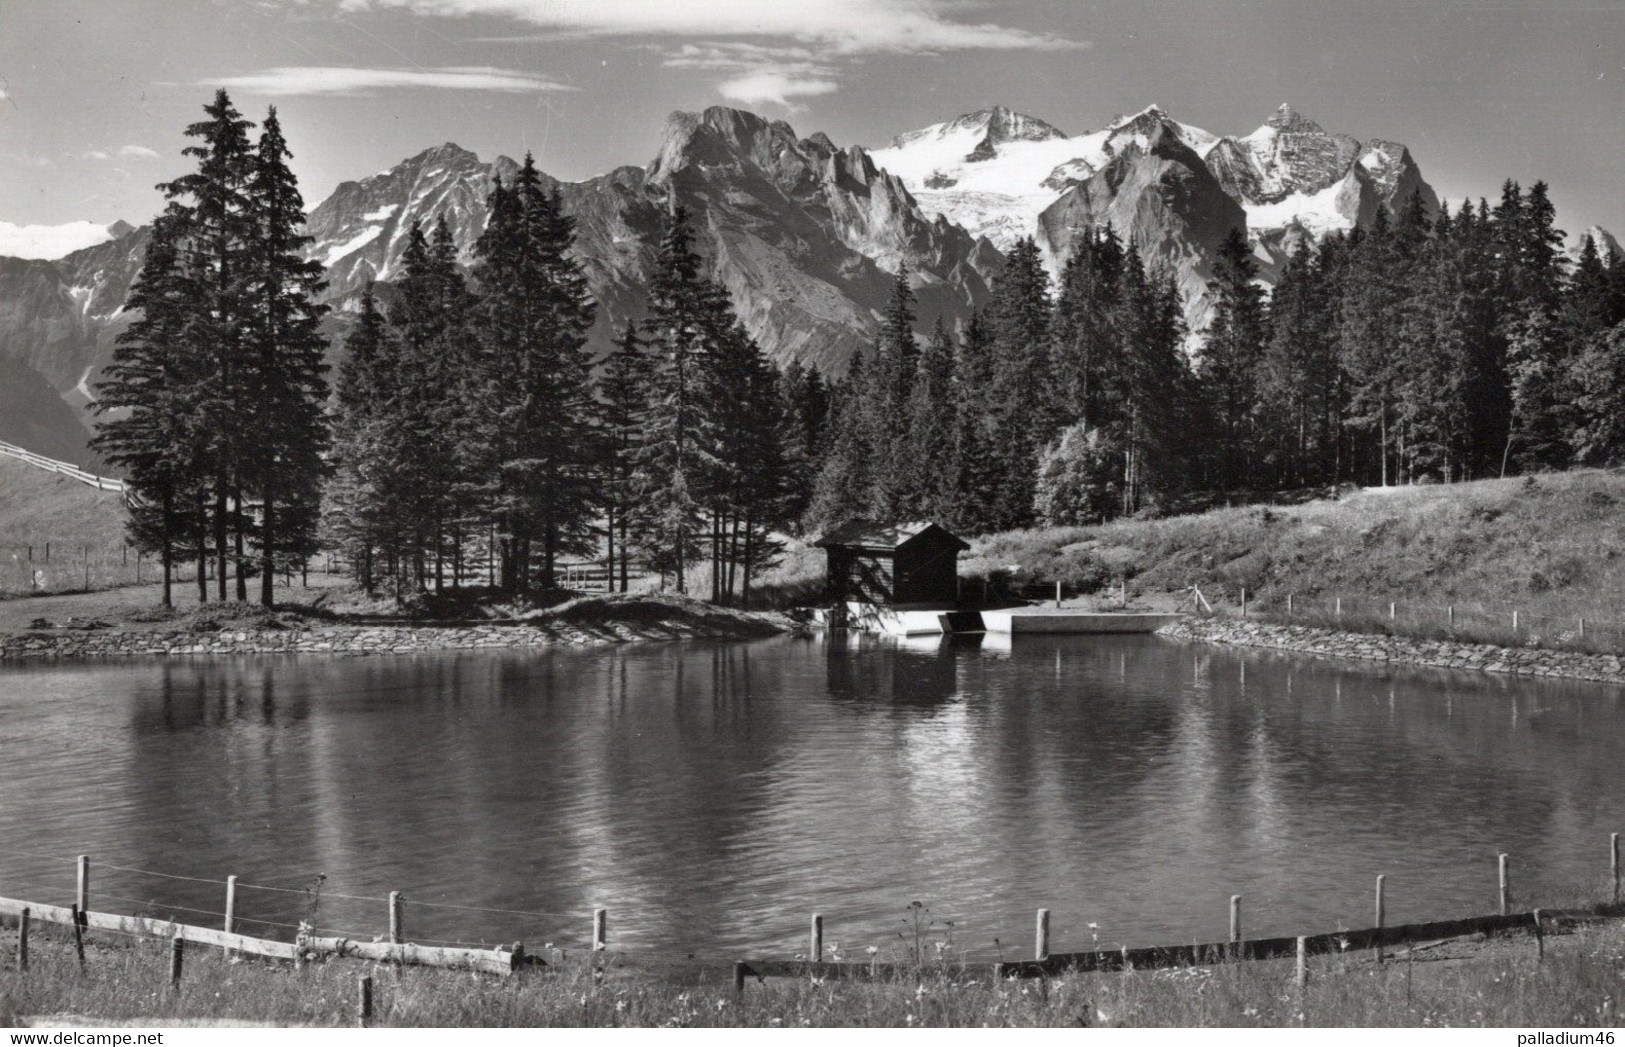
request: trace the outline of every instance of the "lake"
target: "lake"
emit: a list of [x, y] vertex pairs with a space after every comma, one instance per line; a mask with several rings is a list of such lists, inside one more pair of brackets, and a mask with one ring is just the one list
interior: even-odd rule
[[[1032, 637], [913, 641], [822, 637], [367, 658], [296, 656], [7, 665], [0, 678], [0, 894], [54, 904], [72, 902], [75, 854], [92, 855], [94, 909], [165, 914], [217, 927], [227, 873], [259, 886], [239, 894], [244, 931], [282, 937], [314, 906], [318, 925], [369, 939], [387, 927], [384, 894], [403, 891], [409, 939], [584, 946], [594, 906], [609, 908], [611, 946], [718, 958], [802, 952], [809, 914], [819, 911], [847, 957], [892, 944], [915, 900], [973, 957], [1029, 955], [1035, 909], [1052, 909], [1055, 950], [1223, 939], [1231, 894], [1242, 894], [1246, 934], [1296, 934], [1370, 925], [1374, 876], [1386, 872], [1391, 922], [1494, 911], [1497, 852], [1510, 853], [1515, 896], [1537, 902], [1604, 890], [1608, 833], [1625, 827], [1625, 703], [1617, 687], [1329, 661], [1139, 637]], [[319, 903], [304, 890], [323, 875]]]

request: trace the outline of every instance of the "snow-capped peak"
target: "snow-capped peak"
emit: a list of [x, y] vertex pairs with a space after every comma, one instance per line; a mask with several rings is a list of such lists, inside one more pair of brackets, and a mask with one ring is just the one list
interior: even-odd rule
[[1299, 133], [1319, 133], [1324, 131], [1319, 124], [1297, 112], [1289, 103], [1283, 102], [1269, 118], [1264, 126], [1280, 131]]

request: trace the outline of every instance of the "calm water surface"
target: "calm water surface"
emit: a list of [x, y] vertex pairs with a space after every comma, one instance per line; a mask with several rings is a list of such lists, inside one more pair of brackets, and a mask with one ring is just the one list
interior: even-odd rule
[[[753, 949], [795, 954], [812, 911], [850, 954], [894, 936], [910, 901], [924, 901], [973, 955], [1026, 955], [1035, 908], [1052, 908], [1057, 949], [1223, 938], [1230, 894], [1243, 894], [1247, 934], [1286, 934], [1368, 925], [1373, 876], [1385, 872], [1395, 921], [1492, 910], [1497, 851], [1510, 852], [1517, 892], [1599, 891], [1607, 877], [1607, 832], [1625, 828], [1625, 696], [1616, 688], [1335, 663], [1135, 637], [913, 642], [782, 638], [758, 642], [372, 658], [290, 656], [0, 667], [0, 894], [64, 904], [72, 900], [73, 856], [84, 851], [113, 866], [290, 888], [294, 893], [244, 890], [239, 911], [281, 934], [306, 911], [301, 886], [325, 873], [318, 923], [369, 938], [386, 926], [382, 904], [339, 897], [406, 893], [409, 938], [582, 945], [594, 906], [610, 908], [612, 944], [717, 956]], [[218, 885], [96, 867], [95, 908], [158, 912], [208, 924], [223, 905]], [[527, 911], [547, 916], [428, 907], [421, 902]]]

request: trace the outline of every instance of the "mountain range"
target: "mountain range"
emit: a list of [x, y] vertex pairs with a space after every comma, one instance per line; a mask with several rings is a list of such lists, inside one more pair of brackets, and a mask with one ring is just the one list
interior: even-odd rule
[[[1032, 235], [1056, 273], [1084, 229], [1110, 223], [1148, 259], [1171, 265], [1187, 298], [1187, 320], [1194, 333], [1205, 328], [1209, 310], [1204, 288], [1219, 244], [1233, 227], [1248, 230], [1266, 281], [1298, 243], [1371, 221], [1379, 206], [1396, 207], [1415, 192], [1431, 210], [1438, 202], [1405, 145], [1330, 133], [1285, 105], [1250, 135], [1222, 136], [1180, 123], [1155, 106], [1073, 137], [1046, 122], [999, 106], [898, 136], [882, 149], [838, 145], [821, 132], [802, 138], [788, 124], [729, 107], [670, 116], [652, 161], [577, 182], [549, 181], [577, 223], [577, 251], [600, 309], [591, 340], [600, 352], [624, 323], [642, 318], [660, 229], [674, 203], [687, 208], [712, 275], [727, 288], [746, 327], [776, 362], [802, 361], [836, 373], [873, 337], [897, 271], [906, 264], [919, 305], [920, 327], [963, 321], [983, 302], [1014, 240]], [[119, 225], [110, 240], [54, 259], [0, 258], [0, 383], [53, 390], [57, 397], [9, 396], [0, 401], [0, 439], [83, 447], [83, 406], [124, 325], [123, 302], [141, 262], [149, 231]], [[496, 177], [510, 178], [518, 166], [506, 156], [488, 161], [446, 142], [372, 176], [342, 184], [308, 213], [309, 254], [328, 266], [333, 334], [341, 335], [364, 285], [397, 277], [410, 225], [446, 220], [466, 262], [486, 220], [486, 198]]]

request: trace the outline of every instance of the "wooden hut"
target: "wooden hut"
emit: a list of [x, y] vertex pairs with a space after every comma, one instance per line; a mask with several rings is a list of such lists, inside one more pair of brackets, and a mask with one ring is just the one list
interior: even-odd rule
[[827, 552], [827, 598], [834, 603], [856, 603], [903, 609], [951, 608], [957, 600], [957, 556], [970, 545], [934, 522], [879, 523], [866, 520], [854, 520], [835, 528], [815, 543]]

